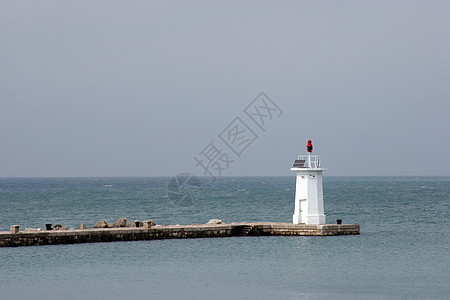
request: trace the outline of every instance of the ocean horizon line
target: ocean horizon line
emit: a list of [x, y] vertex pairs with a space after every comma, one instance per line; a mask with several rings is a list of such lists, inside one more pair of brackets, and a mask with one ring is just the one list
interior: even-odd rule
[[[158, 175], [120, 175], [118, 176], [0, 176], [0, 180], [3, 179], [46, 179], [44, 178], [53, 179], [79, 179], [83, 178], [86, 179], [90, 178], [94, 179], [113, 178], [118, 178], [116, 179], [125, 178], [171, 178], [174, 176]], [[332, 178], [413, 178], [417, 177], [424, 178], [450, 178], [450, 175], [325, 175], [324, 173], [323, 177]], [[243, 178], [274, 177], [280, 178], [281, 177], [296, 177], [292, 175], [228, 175], [226, 176], [217, 176], [216, 179], [225, 178]], [[201, 176], [193, 174], [195, 176], [199, 178], [206, 179], [213, 179], [209, 176]]]

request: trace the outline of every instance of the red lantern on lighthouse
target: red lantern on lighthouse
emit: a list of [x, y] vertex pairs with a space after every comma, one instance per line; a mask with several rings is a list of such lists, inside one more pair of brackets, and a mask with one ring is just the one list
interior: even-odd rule
[[307, 149], [308, 152], [311, 153], [313, 148], [311, 140], [308, 140]]

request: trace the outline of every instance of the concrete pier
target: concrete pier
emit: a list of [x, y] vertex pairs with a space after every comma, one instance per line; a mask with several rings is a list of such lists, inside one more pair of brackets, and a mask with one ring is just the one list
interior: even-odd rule
[[206, 224], [194, 225], [169, 225], [167, 226], [157, 225], [146, 228], [140, 227], [84, 229], [80, 230], [49, 230], [29, 232], [25, 231], [10, 231], [0, 232], [0, 247], [9, 247], [66, 244], [88, 243], [103, 242], [128, 241], [163, 239], [188, 238], [207, 238], [241, 236], [322, 236], [345, 235], [356, 235], [360, 233], [360, 226], [356, 224], [348, 224], [336, 225], [332, 224], [316, 225], [295, 224], [289, 223], [259, 222], [257, 223]]

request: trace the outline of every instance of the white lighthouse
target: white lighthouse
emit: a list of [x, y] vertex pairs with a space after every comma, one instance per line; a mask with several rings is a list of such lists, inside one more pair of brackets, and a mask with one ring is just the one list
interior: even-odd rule
[[313, 146], [309, 139], [307, 146], [308, 155], [299, 155], [290, 171], [296, 171], [297, 175], [296, 180], [295, 205], [293, 219], [294, 224], [304, 223], [305, 224], [325, 224], [325, 220], [323, 199], [322, 178], [322, 171], [328, 170], [320, 167], [320, 160], [318, 155], [311, 155]]

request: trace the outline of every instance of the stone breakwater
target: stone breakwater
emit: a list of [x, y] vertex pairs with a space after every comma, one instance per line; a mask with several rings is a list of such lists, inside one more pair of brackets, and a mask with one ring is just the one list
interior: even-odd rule
[[360, 233], [360, 226], [357, 224], [350, 224], [336, 225], [332, 224], [320, 225], [311, 225], [284, 223], [263, 222], [256, 223], [204, 224], [180, 225], [156, 225], [145, 227], [101, 228], [70, 230], [48, 230], [29, 232], [31, 231], [19, 231], [18, 227], [12, 227], [10, 232], [0, 232], [0, 247], [34, 246], [39, 245], [71, 244], [122, 241], [131, 241], [161, 239], [202, 238], [227, 237], [240, 236], [323, 236], [346, 235], [356, 235]]

